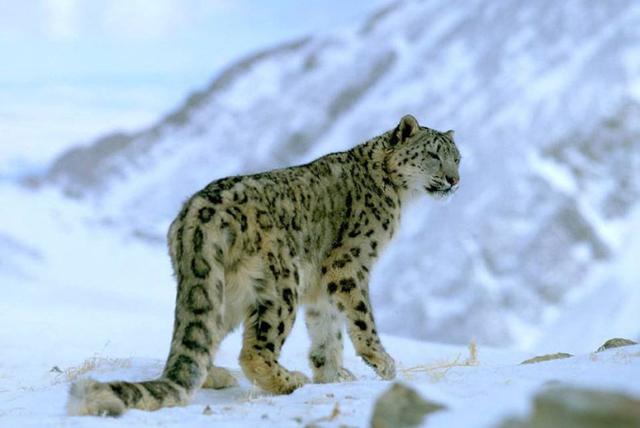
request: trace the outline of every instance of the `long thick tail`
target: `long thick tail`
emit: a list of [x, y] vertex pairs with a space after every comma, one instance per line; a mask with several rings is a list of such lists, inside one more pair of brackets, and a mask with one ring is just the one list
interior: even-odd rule
[[159, 379], [135, 383], [123, 381], [104, 383], [89, 379], [79, 381], [71, 386], [67, 409], [69, 415], [95, 415], [118, 416], [128, 409], [154, 410], [164, 407], [186, 405], [196, 389], [200, 388], [206, 378], [210, 362], [222, 338], [223, 284], [223, 268], [217, 256], [205, 252], [221, 251], [211, 242], [210, 232], [213, 228], [205, 228], [205, 223], [215, 220], [210, 216], [201, 214], [208, 208], [207, 201], [201, 198], [195, 198], [187, 203], [169, 230], [169, 249], [178, 282], [174, 328], [170, 352], [163, 374]]
[[164, 407], [176, 406], [185, 404], [189, 398], [189, 392], [167, 379], [161, 378], [156, 380], [137, 383], [121, 382], [102, 383], [91, 379], [84, 379], [72, 384], [67, 405], [67, 411], [69, 415], [119, 416], [128, 408], [133, 408], [145, 410], [154, 410]]

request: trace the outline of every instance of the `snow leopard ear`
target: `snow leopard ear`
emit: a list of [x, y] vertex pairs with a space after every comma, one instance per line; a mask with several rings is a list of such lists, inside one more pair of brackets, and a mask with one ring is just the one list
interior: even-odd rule
[[419, 131], [420, 127], [416, 119], [411, 115], [406, 115], [402, 117], [402, 118], [396, 128], [394, 129], [391, 141], [391, 145], [395, 145], [403, 142], [407, 139], [414, 135]]
[[451, 139], [455, 138], [454, 137], [455, 131], [453, 130], [449, 130], [445, 132], [444, 131], [444, 135]]

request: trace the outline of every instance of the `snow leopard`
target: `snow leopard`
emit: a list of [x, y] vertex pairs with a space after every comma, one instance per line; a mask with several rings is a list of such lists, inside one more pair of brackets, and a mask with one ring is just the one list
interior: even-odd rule
[[169, 252], [177, 283], [173, 335], [165, 368], [160, 378], [137, 383], [121, 381], [103, 383], [87, 378], [71, 385], [67, 410], [72, 415], [120, 415], [128, 408], [155, 410], [164, 407], [186, 405], [199, 388], [225, 388], [236, 384], [236, 380], [227, 369], [214, 365], [214, 359], [220, 343], [228, 333], [243, 323], [243, 343], [239, 358], [240, 368], [249, 381], [270, 393], [289, 394], [311, 381], [303, 372], [287, 370], [279, 362], [279, 356], [300, 307], [304, 307], [305, 321], [311, 343], [308, 355], [313, 383], [327, 383], [355, 380], [354, 376], [343, 364], [343, 333], [344, 325], [356, 352], [383, 380], [393, 379], [396, 374], [395, 364], [379, 338], [370, 299], [368, 284], [373, 265], [398, 228], [402, 207], [415, 195], [420, 193], [442, 198], [454, 192], [459, 186], [460, 153], [454, 142], [452, 130], [444, 132], [420, 126], [413, 116], [406, 114], [394, 128], [349, 150], [326, 155], [310, 163], [256, 174], [223, 178], [209, 184], [186, 201], [168, 231]]

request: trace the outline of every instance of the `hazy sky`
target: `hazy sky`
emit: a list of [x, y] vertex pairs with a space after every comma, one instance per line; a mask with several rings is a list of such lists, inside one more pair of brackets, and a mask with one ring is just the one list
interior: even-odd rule
[[37, 164], [42, 165], [71, 144], [86, 143], [98, 135], [117, 128], [132, 130], [151, 123], [162, 113], [174, 108], [191, 90], [204, 86], [223, 65], [254, 50], [307, 34], [327, 31], [359, 21], [386, 0], [34, 0], [0, 0], [0, 176]]
[[199, 77], [232, 58], [255, 48], [300, 35], [346, 24], [355, 20], [375, 7], [381, 1], [373, 0], [324, 1], [319, 0], [54, 0], [0, 0], [0, 48], [5, 66], [0, 67], [0, 80], [7, 82], [25, 82], [34, 79], [67, 79], [92, 77], [101, 78], [128, 78], [133, 75], [153, 76], [160, 79], [180, 75], [190, 75]]

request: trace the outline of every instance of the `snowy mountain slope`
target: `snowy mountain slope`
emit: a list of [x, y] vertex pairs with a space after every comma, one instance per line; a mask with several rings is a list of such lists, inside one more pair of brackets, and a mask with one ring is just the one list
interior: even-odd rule
[[[316, 36], [270, 50], [235, 64], [168, 118], [134, 135], [110, 137], [61, 157], [40, 181], [88, 201], [102, 223], [112, 224], [161, 243], [167, 226], [183, 199], [214, 178], [303, 162], [330, 151], [346, 148], [394, 126], [400, 115], [411, 111], [423, 124], [440, 129], [454, 128], [463, 154], [461, 191], [447, 205], [423, 200], [408, 209], [401, 232], [376, 269], [371, 290], [381, 330], [391, 333], [461, 343], [475, 336], [481, 343], [531, 345], [543, 328], [576, 301], [581, 289], [593, 290], [613, 280], [611, 274], [627, 244], [611, 239], [610, 229], [634, 242], [632, 214], [637, 204], [633, 191], [616, 192], [624, 209], [614, 219], [598, 199], [606, 186], [623, 190], [638, 179], [638, 168], [628, 168], [622, 176], [601, 137], [608, 124], [628, 115], [620, 132], [629, 133], [629, 151], [637, 154], [638, 138], [629, 127], [638, 122], [637, 109], [622, 111], [640, 100], [640, 5], [633, 1], [590, 2], [583, 0], [560, 2], [541, 0], [534, 2], [476, 0], [472, 1], [397, 1], [351, 29]], [[572, 160], [563, 155], [564, 146], [577, 135], [589, 135], [599, 172], [587, 184], [571, 186]], [[637, 284], [640, 272], [632, 265], [616, 276]], [[640, 324], [628, 317], [620, 322], [636, 326], [635, 337], [640, 336]]]
[[[559, 318], [555, 320], [541, 340], [541, 345], [548, 349], [561, 344], [575, 352], [585, 346], [593, 347], [607, 331], [614, 331], [619, 335], [638, 336], [640, 321], [640, 278], [637, 262], [640, 246], [637, 233], [640, 229], [640, 207], [638, 203], [640, 192], [640, 107], [637, 103], [623, 107], [615, 117], [592, 129], [585, 129], [546, 149], [544, 155], [546, 166], [541, 165], [544, 172], [550, 164], [561, 168], [556, 177], [549, 178], [561, 192], [575, 194], [576, 204], [589, 220], [597, 234], [612, 253], [607, 261], [602, 261], [580, 287], [575, 287], [566, 299], [571, 302]], [[572, 319], [581, 318], [584, 314], [589, 314], [591, 321], [588, 329], [573, 323]], [[582, 258], [586, 258], [586, 249], [579, 250]]]

